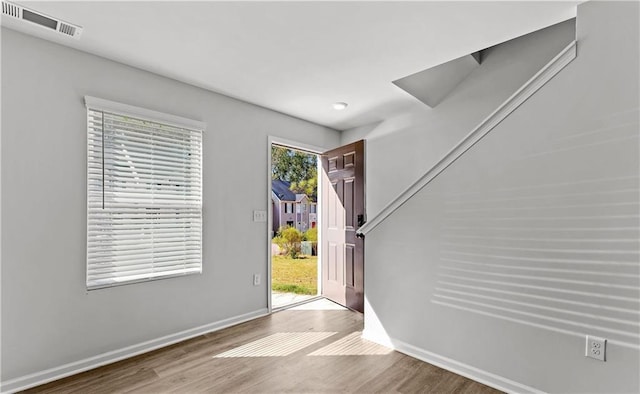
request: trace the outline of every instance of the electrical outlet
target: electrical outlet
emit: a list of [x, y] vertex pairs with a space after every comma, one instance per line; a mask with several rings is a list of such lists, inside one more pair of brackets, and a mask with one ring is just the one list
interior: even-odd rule
[[260, 274], [254, 274], [253, 277], [253, 285], [256, 286], [260, 285], [261, 281], [261, 277]]
[[253, 221], [256, 222], [266, 222], [267, 220], [267, 211], [255, 210], [253, 212]]
[[607, 340], [603, 338], [596, 337], [587, 335], [586, 338], [586, 351], [585, 356], [596, 359], [602, 361], [606, 361], [606, 344]]

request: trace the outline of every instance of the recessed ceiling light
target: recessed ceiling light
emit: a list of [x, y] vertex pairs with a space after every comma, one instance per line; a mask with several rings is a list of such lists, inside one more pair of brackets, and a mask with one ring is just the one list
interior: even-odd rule
[[348, 105], [347, 103], [343, 102], [337, 102], [333, 104], [333, 108], [336, 110], [340, 111], [346, 109]]

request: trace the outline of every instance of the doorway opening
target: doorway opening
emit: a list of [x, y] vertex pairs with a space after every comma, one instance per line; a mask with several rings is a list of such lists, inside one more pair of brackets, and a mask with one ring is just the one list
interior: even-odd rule
[[318, 154], [288, 146], [271, 143], [271, 238], [271, 270], [270, 291], [272, 309], [279, 309], [310, 300], [320, 295], [318, 243], [318, 185], [319, 159]]
[[287, 307], [319, 297], [323, 297], [355, 311], [364, 312], [364, 240], [356, 236], [358, 228], [366, 222], [364, 165], [365, 144], [362, 140], [327, 151], [321, 149], [269, 137], [269, 204], [268, 227], [269, 232], [268, 277], [268, 306], [270, 311]]

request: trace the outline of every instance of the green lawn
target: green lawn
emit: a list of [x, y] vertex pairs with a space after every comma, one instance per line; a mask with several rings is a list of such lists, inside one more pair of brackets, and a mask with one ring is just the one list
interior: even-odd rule
[[272, 290], [277, 291], [313, 295], [317, 295], [317, 256], [303, 256], [303, 258], [293, 259], [287, 256], [281, 256], [272, 256]]

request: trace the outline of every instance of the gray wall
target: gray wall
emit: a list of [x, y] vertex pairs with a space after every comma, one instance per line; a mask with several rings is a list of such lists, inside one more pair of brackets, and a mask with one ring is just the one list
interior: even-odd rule
[[[547, 392], [639, 392], [640, 349], [639, 175], [639, 3], [588, 2], [579, 6], [577, 21], [578, 57], [487, 136], [367, 236], [365, 332], [382, 340], [390, 338], [427, 354], [435, 354]], [[380, 179], [371, 167], [380, 166], [371, 155], [383, 156], [386, 151], [369, 152], [367, 181], [381, 183], [389, 173], [402, 173], [415, 162], [421, 164], [438, 159], [424, 137], [408, 143], [418, 132], [409, 131], [407, 139], [387, 137], [391, 156], [403, 151], [408, 158], [423, 154], [427, 157], [407, 163], [387, 160]], [[584, 357], [585, 334], [609, 338], [606, 363]], [[430, 141], [450, 141], [451, 123], [442, 115], [441, 128], [420, 124]], [[467, 83], [491, 85], [499, 80], [487, 74]], [[485, 96], [468, 97], [469, 105], [484, 105]], [[512, 63], [519, 63], [526, 55], [513, 53]], [[486, 95], [494, 106], [494, 94]]]
[[371, 219], [387, 204], [427, 171], [450, 149], [572, 41], [575, 39], [575, 19], [567, 21], [490, 48], [484, 54], [483, 62], [435, 108], [431, 109], [417, 100], [415, 106], [409, 110], [405, 110], [382, 122], [344, 131], [341, 142], [345, 144], [361, 139], [367, 139], [366, 150], [367, 159], [366, 172], [367, 216]]
[[[2, 306], [2, 377], [4, 381], [173, 333], [259, 310], [267, 307], [266, 279], [259, 287], [252, 286], [252, 273], [267, 275], [267, 223], [252, 223], [252, 209], [266, 210], [269, 202], [267, 184], [267, 136], [272, 135], [330, 149], [339, 144], [338, 132], [120, 64], [8, 30], [2, 28]], [[200, 120], [207, 123], [204, 139], [204, 187], [203, 274], [87, 292], [85, 288], [86, 222], [86, 112], [83, 101], [84, 94]]]

